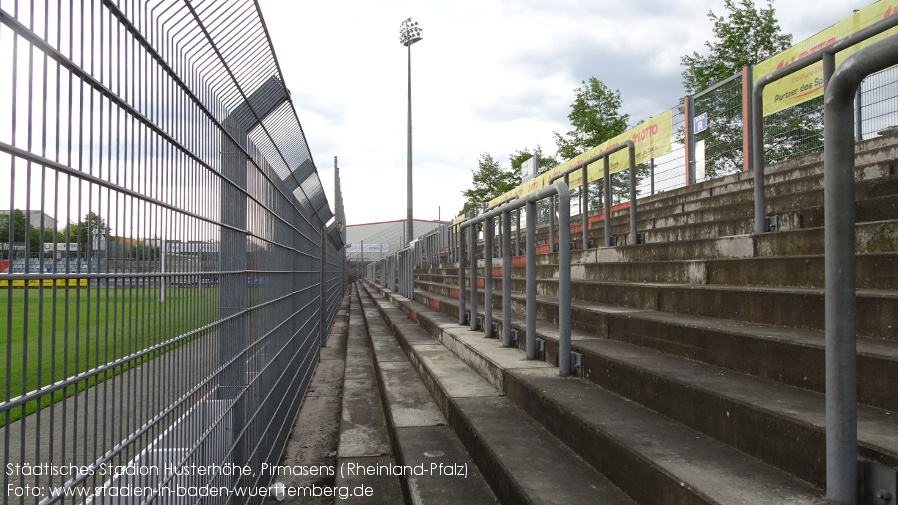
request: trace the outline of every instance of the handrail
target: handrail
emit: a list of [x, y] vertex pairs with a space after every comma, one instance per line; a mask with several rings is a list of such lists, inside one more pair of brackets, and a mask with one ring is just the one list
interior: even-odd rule
[[[587, 165], [603, 158], [604, 170], [603, 176], [604, 180], [604, 246], [611, 247], [611, 230], [610, 226], [611, 212], [611, 192], [609, 166], [609, 156], [625, 148], [629, 148], [630, 208], [630, 244], [637, 244], [636, 178], [635, 143], [631, 140], [626, 140], [583, 161], [574, 164], [568, 169], [551, 177], [549, 183], [573, 173], [578, 169], [582, 170], [582, 191], [586, 196], [587, 187]], [[588, 226], [588, 211], [580, 210], [583, 217], [583, 247], [585, 250], [588, 246], [587, 230]], [[550, 219], [549, 240], [551, 252], [554, 241], [554, 230]], [[586, 197], [584, 196], [582, 201], [586, 202]], [[562, 249], [561, 243], [558, 250]]]
[[799, 60], [789, 64], [775, 71], [760, 77], [754, 85], [752, 93], [751, 131], [752, 135], [752, 159], [754, 174], [754, 203], [755, 233], [759, 234], [767, 232], [766, 219], [766, 203], [764, 189], [764, 137], [763, 92], [765, 86], [797, 71], [823, 60], [826, 54], [834, 55], [838, 52], [890, 29], [898, 25], [898, 15], [893, 15], [886, 18], [845, 37], [831, 45], [820, 49]]
[[898, 35], [894, 35], [858, 51], [849, 57], [835, 71], [835, 51], [828, 52], [823, 56], [825, 93], [824, 126], [824, 204], [825, 267], [825, 348], [827, 495], [829, 502], [853, 505], [857, 499], [857, 376], [855, 242], [855, 140], [853, 134], [853, 109], [855, 93], [865, 76], [898, 64]]
[[[564, 241], [570, 242], [570, 194], [567, 184], [559, 182], [489, 211], [459, 223], [459, 229], [470, 228], [473, 243], [475, 224], [486, 221], [491, 228], [494, 217], [502, 216], [505, 224], [510, 224], [510, 212], [526, 206], [527, 221], [526, 250], [526, 359], [537, 359], [536, 326], [536, 255], [535, 250], [536, 202], [557, 195], [561, 206], [560, 223], [560, 235]], [[558, 354], [559, 372], [561, 376], [569, 376], [571, 371], [571, 354], [570, 249], [562, 247], [559, 252], [559, 350]], [[506, 243], [503, 259], [503, 319], [502, 328], [503, 346], [511, 347], [511, 281], [510, 236], [506, 233], [503, 238]], [[477, 298], [477, 260], [471, 247], [471, 328], [476, 330]], [[459, 254], [459, 324], [465, 324], [465, 255]], [[491, 332], [491, 300], [487, 298], [484, 305], [490, 309], [485, 310], [484, 331]], [[462, 252], [464, 247], [464, 233], [459, 233]], [[485, 269], [491, 275], [492, 257]], [[489, 245], [491, 249], [492, 237], [488, 233]]]

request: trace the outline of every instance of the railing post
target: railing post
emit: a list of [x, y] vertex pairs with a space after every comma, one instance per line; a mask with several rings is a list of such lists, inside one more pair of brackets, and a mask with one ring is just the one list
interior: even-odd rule
[[611, 247], [611, 179], [608, 154], [603, 155], [603, 164], [604, 202], [603, 206], [604, 218], [604, 243], [605, 247]]
[[549, 248], [549, 252], [552, 253], [555, 251], [555, 221], [556, 203], [555, 205], [556, 196], [553, 195], [550, 199], [549, 212], [548, 238]]
[[857, 377], [855, 243], [855, 155], [853, 131], [853, 98], [864, 77], [872, 73], [898, 64], [898, 36], [894, 35], [850, 55], [836, 71], [834, 52], [827, 52], [823, 55], [825, 92], [824, 99], [824, 205], [825, 269], [825, 328], [827, 499], [832, 503], [855, 505], [857, 498]]
[[535, 263], [536, 259], [535, 250], [535, 230], [536, 226], [535, 219], [535, 203], [528, 200], [526, 204], [526, 272], [526, 359], [537, 359], [536, 324], [536, 272]]
[[[561, 376], [569, 376], [571, 371], [571, 286], [571, 256], [570, 247], [559, 247], [559, 349], [558, 354], [559, 372]], [[559, 186], [558, 194], [560, 210], [559, 235], [562, 243], [570, 243], [570, 195], [569, 190], [566, 186]]]
[[[838, 88], [828, 81], [825, 92], [824, 139], [826, 148], [824, 154], [825, 314], [826, 447], [827, 457], [827, 497], [835, 503], [854, 505], [857, 491], [856, 378], [856, 353], [855, 244], [855, 209], [854, 142], [851, 130], [853, 89], [845, 89], [850, 83]], [[824, 80], [829, 81], [835, 70], [835, 55], [830, 53], [823, 56]]]
[[693, 120], [694, 116], [694, 99], [690, 96], [686, 96], [684, 99], [684, 145], [685, 182], [687, 186], [695, 183], [695, 168], [694, 164], [695, 148], [695, 141]]
[[477, 321], [476, 321], [478, 309], [477, 289], [478, 273], [477, 275], [478, 261], [476, 252], [477, 242], [477, 227], [473, 224], [469, 224], [469, 244], [471, 272], [470, 279], [470, 295], [471, 299], [470, 320], [470, 330], [477, 330]]
[[751, 156], [753, 169], [754, 193], [754, 205], [755, 233], [759, 234], [767, 232], [766, 217], [766, 204], [764, 186], [764, 125], [763, 102], [763, 86], [754, 86], [752, 92], [752, 102], [751, 106], [752, 114], [751, 122], [752, 150]]
[[459, 298], [458, 307], [458, 320], [460, 325], [465, 324], [465, 292], [466, 288], [465, 283], [466, 258], [464, 235], [460, 223], [457, 229], [457, 243], [458, 247], [457, 251], [458, 259], [458, 294]]
[[484, 240], [485, 238], [484, 249], [485, 264], [484, 279], [485, 290], [484, 299], [484, 333], [486, 337], [492, 337], [492, 275], [494, 220], [492, 217], [485, 220]]
[[511, 215], [510, 211], [502, 212], [503, 227], [506, 231], [502, 238], [503, 244], [503, 280], [502, 287], [503, 291], [502, 300], [502, 314], [503, 318], [502, 331], [502, 339], [504, 347], [510, 347], [511, 345], [511, 237], [509, 233], [511, 220]]
[[581, 220], [583, 228], [582, 231], [582, 247], [585, 251], [588, 247], [588, 238], [587, 234], [588, 224], [588, 191], [587, 164], [583, 163], [581, 171], [582, 182], [581, 187]]
[[743, 98], [742, 103], [743, 125], [743, 171], [747, 172], [751, 170], [753, 155], [752, 151], [753, 143], [753, 134], [751, 126], [752, 110], [752, 92], [754, 87], [753, 78], [753, 66], [745, 66], [742, 71], [742, 92]]
[[637, 236], [637, 184], [635, 156], [635, 145], [628, 146], [629, 159], [630, 203], [630, 245], [634, 245], [638, 243]]

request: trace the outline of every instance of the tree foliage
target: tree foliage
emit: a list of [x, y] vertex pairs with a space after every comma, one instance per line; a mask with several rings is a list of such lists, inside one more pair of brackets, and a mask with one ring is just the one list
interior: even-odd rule
[[523, 174], [521, 174], [521, 169], [523, 162], [536, 155], [538, 162], [539, 174], [543, 173], [553, 168], [559, 164], [555, 157], [547, 155], [543, 152], [541, 147], [538, 144], [534, 149], [526, 148], [517, 150], [509, 156], [510, 163], [512, 170], [519, 174], [519, 177], [523, 178]]
[[67, 225], [63, 232], [67, 236], [70, 243], [79, 243], [83, 251], [90, 242], [93, 247], [93, 237], [96, 235], [101, 235], [108, 241], [111, 237], [111, 230], [104, 219], [92, 211], [88, 213], [77, 223], [71, 222]]
[[788, 48], [792, 43], [792, 35], [782, 33], [771, 1], [767, 1], [767, 8], [757, 9], [751, 0], [740, 0], [738, 6], [734, 0], [725, 0], [724, 5], [729, 15], [717, 15], [710, 10], [707, 17], [714, 23], [713, 30], [715, 40], [704, 42], [709, 54], [701, 55], [697, 52], [682, 57], [681, 62], [685, 69], [682, 74], [684, 87], [689, 94], [697, 93], [731, 76], [746, 66], [753, 66]]
[[558, 156], [564, 160], [571, 159], [626, 131], [630, 115], [620, 113], [621, 97], [619, 90], [612, 90], [595, 77], [590, 77], [588, 81], [582, 81], [582, 86], [575, 89], [575, 99], [571, 106], [571, 111], [568, 116], [573, 128], [564, 135], [554, 132]]
[[473, 180], [473, 187], [462, 192], [465, 202], [461, 212], [463, 214], [470, 211], [479, 212], [485, 204], [494, 198], [515, 188], [521, 181], [518, 171], [502, 168], [490, 153], [483, 153], [478, 160], [478, 169], [472, 170]]
[[[714, 40], [704, 43], [709, 53], [703, 56], [696, 52], [682, 57], [684, 88], [691, 94], [697, 94], [741, 71], [743, 67], [751, 67], [788, 48], [792, 42], [792, 36], [781, 31], [772, 2], [768, 1], [765, 8], [757, 8], [751, 0], [725, 0], [726, 15], [718, 15], [710, 11], [707, 16], [713, 23]], [[696, 135], [696, 141], [705, 141], [705, 173], [708, 178], [743, 169], [743, 154], [742, 88], [737, 80], [711, 92], [698, 95], [695, 101], [695, 114], [707, 113], [708, 129]], [[816, 99], [765, 118], [765, 157], [767, 162], [799, 156], [822, 145], [822, 109]]]
[[[575, 101], [571, 105], [571, 111], [568, 117], [574, 129], [564, 135], [554, 132], [559, 157], [564, 160], [569, 160], [627, 131], [628, 127], [629, 115], [620, 112], [622, 102], [619, 90], [612, 90], [595, 77], [590, 77], [588, 81], [582, 81], [583, 85], [575, 90]], [[593, 209], [603, 208], [604, 183], [599, 182], [590, 184], [588, 199], [588, 206]], [[629, 194], [629, 178], [620, 176], [612, 177], [612, 194]], [[572, 199], [578, 199], [580, 194], [580, 188], [572, 188]]]
[[[10, 231], [12, 231], [12, 243], [27, 243], [30, 257], [37, 257], [40, 253], [42, 248], [41, 243], [51, 243], [56, 242], [57, 238], [55, 231], [51, 228], [45, 228], [43, 238], [41, 236], [40, 229], [31, 225], [24, 211], [15, 208], [10, 214], [6, 214], [0, 215], [0, 243], [7, 243], [10, 239]], [[3, 258], [9, 258], [8, 250], [3, 251]]]

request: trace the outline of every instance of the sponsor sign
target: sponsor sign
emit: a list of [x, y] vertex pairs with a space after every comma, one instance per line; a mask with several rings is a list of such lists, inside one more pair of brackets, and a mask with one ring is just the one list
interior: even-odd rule
[[[856, 12], [828, 28], [802, 41], [769, 59], [756, 65], [753, 69], [755, 83], [763, 76], [801, 59], [887, 17], [898, 14], [898, 0], [880, 1]], [[766, 116], [823, 95], [823, 65], [821, 61], [765, 86], [764, 93], [764, 115]], [[837, 67], [846, 58], [858, 50], [898, 32], [898, 28], [894, 28], [868, 39], [838, 53], [835, 58]]]
[[375, 243], [371, 244], [365, 243], [362, 249], [361, 243], [352, 243], [347, 249], [347, 253], [379, 253], [381, 252], [385, 253], [389, 253], [389, 243]]
[[[512, 196], [523, 197], [547, 186], [550, 179], [582, 161], [590, 158], [627, 140], [631, 140], [635, 143], [637, 164], [670, 152], [672, 131], [672, 109], [660, 114], [582, 154], [544, 173], [508, 192], [490, 201], [490, 205]], [[609, 156], [609, 169], [612, 174], [627, 168], [629, 164], [629, 153], [624, 149]], [[600, 160], [587, 166], [587, 183], [603, 178], [604, 163]], [[569, 183], [571, 187], [581, 186], [583, 173], [579, 170], [569, 175]]]

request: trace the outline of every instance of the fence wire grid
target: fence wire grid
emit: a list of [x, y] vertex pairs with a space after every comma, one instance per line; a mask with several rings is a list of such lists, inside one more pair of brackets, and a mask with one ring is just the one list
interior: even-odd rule
[[[139, 503], [261, 503], [264, 498], [251, 492], [270, 483], [261, 465], [278, 461], [346, 286], [342, 205], [332, 214], [257, 3], [235, 0], [88, 1], [51, 3], [0, 1], [0, 110], [0, 195], [0, 297], [5, 341], [0, 348], [0, 448], [8, 503]], [[198, 487], [248, 490], [250, 496], [184, 497], [177, 490]], [[204, 475], [171, 470], [197, 467], [232, 469]], [[138, 489], [142, 497], [113, 497], [111, 489]], [[143, 475], [116, 475], [113, 469], [144, 468]]]

